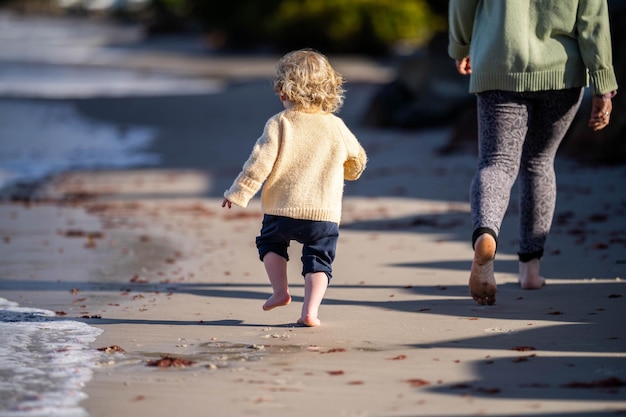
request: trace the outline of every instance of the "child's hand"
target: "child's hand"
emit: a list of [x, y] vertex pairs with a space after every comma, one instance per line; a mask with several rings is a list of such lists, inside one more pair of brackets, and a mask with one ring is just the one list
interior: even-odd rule
[[222, 207], [224, 207], [228, 206], [229, 210], [230, 208], [231, 210], [232, 204], [229, 200], [225, 198], [222, 203]]

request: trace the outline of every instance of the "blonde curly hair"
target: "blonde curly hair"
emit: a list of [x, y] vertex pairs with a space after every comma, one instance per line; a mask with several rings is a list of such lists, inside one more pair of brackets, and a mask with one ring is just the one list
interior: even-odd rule
[[294, 103], [294, 109], [306, 112], [315, 112], [320, 111], [330, 113], [335, 113], [341, 108], [344, 98], [343, 77], [332, 68], [327, 58], [319, 52], [309, 49], [302, 49], [288, 53], [279, 60], [273, 83], [274, 91], [283, 98]]

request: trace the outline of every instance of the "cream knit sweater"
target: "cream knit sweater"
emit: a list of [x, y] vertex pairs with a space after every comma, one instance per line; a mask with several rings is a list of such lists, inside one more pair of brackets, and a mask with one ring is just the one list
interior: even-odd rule
[[263, 133], [254, 146], [251, 154], [231, 187], [224, 193], [224, 197], [238, 206], [246, 207], [253, 196], [263, 187], [261, 198], [263, 211], [268, 214], [306, 220], [325, 221], [340, 223], [344, 180], [357, 180], [365, 168], [367, 160], [365, 152], [356, 138], [339, 117], [326, 113], [306, 113], [293, 110], [285, 110], [270, 118], [266, 124]]

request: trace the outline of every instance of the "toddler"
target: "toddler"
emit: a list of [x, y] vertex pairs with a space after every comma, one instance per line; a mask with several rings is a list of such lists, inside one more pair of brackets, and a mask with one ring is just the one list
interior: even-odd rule
[[334, 115], [344, 102], [343, 78], [333, 69], [324, 55], [312, 50], [305, 49], [287, 53], [278, 63], [273, 85], [285, 109], [268, 120], [247, 161], [229, 189], [225, 191], [222, 206], [230, 209], [232, 204], [245, 208], [252, 197], [263, 187], [261, 199], [264, 216], [260, 234], [256, 239], [259, 256], [265, 267], [273, 292], [262, 308], [267, 311], [291, 303], [287, 277], [288, 247], [293, 239], [302, 244], [302, 273], [305, 285], [303, 308], [297, 323], [308, 326], [319, 326], [318, 310], [332, 276], [332, 265], [334, 261], [341, 215], [344, 180], [358, 180], [366, 165], [367, 158], [364, 150], [356, 138], [340, 118]]

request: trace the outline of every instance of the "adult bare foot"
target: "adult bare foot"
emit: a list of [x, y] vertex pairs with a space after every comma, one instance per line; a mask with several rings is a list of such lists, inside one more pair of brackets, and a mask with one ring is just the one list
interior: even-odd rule
[[263, 310], [268, 311], [273, 309], [277, 307], [288, 305], [291, 301], [291, 297], [288, 292], [283, 294], [274, 294], [265, 302], [263, 306]]
[[519, 262], [519, 281], [521, 289], [539, 289], [545, 285], [545, 278], [540, 275], [540, 259], [533, 259], [528, 262]]
[[316, 317], [309, 316], [300, 317], [297, 321], [298, 324], [310, 327], [316, 327], [321, 325], [321, 321]]
[[469, 285], [471, 295], [476, 302], [481, 305], [493, 305], [496, 300], [497, 287], [494, 275], [494, 261], [496, 249], [496, 241], [490, 234], [482, 234], [476, 241], [474, 246], [475, 250], [470, 274]]

